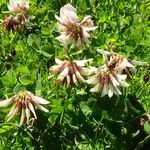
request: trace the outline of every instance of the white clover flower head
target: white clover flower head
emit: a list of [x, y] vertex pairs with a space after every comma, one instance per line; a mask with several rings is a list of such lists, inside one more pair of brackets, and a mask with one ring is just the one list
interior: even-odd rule
[[27, 0], [9, 0], [8, 7], [9, 11], [13, 13], [26, 13], [28, 11], [29, 7], [29, 1]]
[[81, 82], [85, 82], [85, 78], [84, 80], [83, 76], [87, 76], [92, 74], [95, 70], [95, 68], [94, 67], [86, 68], [85, 65], [87, 62], [92, 61], [91, 59], [87, 60], [78, 60], [70, 61], [66, 60], [62, 61], [58, 59], [55, 59], [57, 65], [52, 66], [49, 70], [53, 73], [58, 74], [57, 82], [60, 83], [62, 82], [67, 84], [67, 86], [69, 86], [73, 84], [77, 85]]
[[122, 94], [120, 90], [121, 87], [127, 87], [129, 86], [128, 83], [125, 82], [125, 80], [127, 76], [128, 75], [119, 74], [116, 72], [112, 70], [111, 70], [106, 66], [103, 68], [101, 68], [96, 71], [95, 75], [91, 76], [87, 81], [88, 84], [94, 85], [94, 87], [89, 91], [94, 92], [101, 92], [101, 97], [102, 97], [108, 94], [109, 97], [112, 97], [113, 95], [114, 94], [118, 96]]
[[90, 37], [89, 31], [95, 30], [97, 27], [94, 26], [92, 21], [91, 16], [86, 16], [80, 23], [79, 17], [77, 15], [76, 10], [71, 4], [67, 4], [61, 8], [60, 11], [60, 16], [55, 15], [55, 17], [58, 21], [58, 28], [60, 31], [61, 35], [55, 38], [58, 40], [59, 40], [66, 48], [68, 44], [72, 44], [76, 46], [79, 46], [85, 43], [90, 43], [89, 39]]
[[24, 124], [25, 123], [29, 124], [30, 119], [32, 118], [37, 119], [36, 112], [35, 113], [35, 108], [39, 108], [41, 110], [45, 112], [48, 112], [48, 108], [47, 110], [44, 106], [50, 103], [46, 100], [38, 96], [36, 96], [32, 93], [28, 91], [24, 91], [26, 92], [21, 92], [13, 96], [12, 97], [2, 101], [0, 101], [0, 107], [5, 107], [13, 103], [15, 103], [14, 104], [11, 109], [7, 115], [7, 121], [8, 121], [14, 117], [17, 113], [19, 113], [21, 114], [20, 121], [20, 126]]

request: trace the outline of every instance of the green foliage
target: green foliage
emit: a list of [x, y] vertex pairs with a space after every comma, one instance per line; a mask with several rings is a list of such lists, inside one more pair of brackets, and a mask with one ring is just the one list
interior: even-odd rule
[[[104, 150], [102, 149], [119, 150], [148, 149], [150, 144], [150, 128], [149, 119], [142, 117], [150, 112], [150, 82], [149, 78], [150, 74], [149, 67], [141, 68], [137, 71], [130, 82], [130, 87], [122, 96], [118, 97], [114, 96], [111, 99], [106, 96], [101, 98], [100, 94], [93, 94], [89, 92], [90, 87], [86, 85], [82, 85], [66, 89], [65, 86], [56, 84], [53, 75], [49, 73], [49, 69], [55, 62], [55, 57], [64, 59], [63, 46], [54, 38], [59, 35], [56, 23], [55, 14], [58, 14], [61, 7], [67, 3], [71, 3], [77, 10], [80, 17], [83, 18], [85, 14], [90, 15], [94, 18], [94, 24], [98, 27], [92, 39], [91, 45], [81, 48], [74, 48], [71, 53], [74, 59], [85, 59], [94, 58], [93, 65], [99, 67], [102, 63], [102, 57], [96, 53], [96, 48], [102, 48], [106, 50], [112, 50], [123, 54], [133, 59], [144, 61], [149, 63], [150, 57], [150, 4], [149, 0], [88, 0], [30, 0], [30, 6], [29, 15], [34, 16], [32, 20], [33, 26], [29, 29], [23, 31], [11, 33], [5, 32], [0, 26], [0, 96], [1, 100], [5, 99], [21, 91], [29, 90], [38, 95], [51, 102], [48, 107], [50, 111], [46, 114], [36, 110], [38, 118], [32, 126], [25, 126], [20, 127], [16, 124], [16, 120], [13, 120], [13, 123], [5, 123], [5, 117], [9, 108], [0, 108], [0, 150], [8, 150], [6, 149], [18, 150], [27, 149], [32, 150], [36, 149], [47, 150], [72, 149], [77, 150]], [[7, 2], [4, 0], [0, 0], [0, 19], [4, 19], [8, 15]], [[16, 53], [12, 55], [14, 48]], [[143, 79], [146, 75], [148, 80]], [[7, 58], [11, 55], [11, 60]], [[144, 118], [142, 123], [141, 118]]]

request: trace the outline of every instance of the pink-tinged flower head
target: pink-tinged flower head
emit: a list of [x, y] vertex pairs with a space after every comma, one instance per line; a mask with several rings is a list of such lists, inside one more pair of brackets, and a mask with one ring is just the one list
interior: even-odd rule
[[100, 68], [96, 71], [95, 75], [91, 76], [87, 81], [87, 83], [93, 85], [94, 87], [89, 91], [94, 92], [101, 92], [101, 97], [102, 97], [108, 94], [109, 97], [112, 97], [113, 95], [114, 94], [118, 96], [122, 94], [120, 90], [121, 87], [126, 87], [130, 86], [125, 82], [125, 80], [127, 76], [127, 75], [118, 74], [115, 70], [110, 69], [106, 66], [102, 68]]
[[126, 68], [132, 68], [130, 69], [135, 68], [135, 66], [131, 64], [127, 58], [123, 57], [123, 56], [116, 53], [113, 53], [110, 57], [109, 62], [108, 60], [107, 65], [110, 69], [113, 68], [111, 69], [115, 68], [117, 70], [115, 71], [122, 72], [124, 70], [128, 69]]
[[50, 71], [53, 73], [58, 74], [57, 82], [59, 83], [62, 82], [67, 84], [67, 86], [68, 86], [74, 83], [76, 85], [81, 82], [85, 82], [85, 78], [84, 80], [83, 76], [87, 76], [92, 74], [95, 69], [91, 67], [92, 68], [85, 68], [85, 63], [86, 63], [91, 60], [80, 60], [68, 61], [66, 60], [62, 61], [58, 59], [55, 60], [57, 65], [55, 65], [51, 67], [50, 66]]
[[5, 30], [9, 32], [10, 31], [16, 31], [20, 29], [21, 28], [20, 24], [16, 18], [12, 16], [7, 17], [5, 20], [1, 20], [1, 24], [2, 24]]
[[76, 10], [72, 5], [68, 4], [64, 6], [60, 9], [60, 16], [58, 17], [57, 15], [55, 16], [58, 21], [58, 27], [61, 33], [61, 35], [55, 38], [58, 40], [66, 47], [69, 44], [73, 44], [77, 46], [79, 46], [85, 43], [90, 43], [89, 39], [87, 39], [91, 37], [90, 36], [89, 31], [95, 30], [96, 28], [95, 26], [94, 28], [93, 22], [91, 18], [91, 16], [86, 16], [80, 23], [79, 17], [77, 15]]
[[131, 75], [130, 74], [135, 70], [137, 66], [141, 66], [146, 65], [148, 64], [145, 62], [130, 60], [130, 59], [118, 54], [118, 53], [113, 52], [109, 52], [101, 50], [98, 50], [99, 53], [103, 55], [103, 57], [105, 60], [106, 64], [109, 69], [115, 69], [115, 71], [121, 74], [124, 73], [128, 75], [130, 77]]
[[9, 0], [8, 8], [10, 12], [15, 13], [26, 13], [29, 8], [29, 4], [28, 0]]
[[21, 14], [19, 15], [15, 16], [17, 17], [11, 16], [8, 17], [4, 20], [0, 20], [0, 25], [1, 23], [3, 27], [6, 31], [10, 32], [8, 31], [17, 31], [23, 29], [28, 26], [29, 22], [28, 18], [25, 18], [27, 17]]
[[14, 104], [11, 109], [7, 116], [8, 119], [6, 120], [8, 121], [14, 117], [17, 113], [20, 113], [21, 117], [20, 118], [20, 124], [19, 124], [20, 126], [24, 124], [25, 123], [29, 124], [30, 118], [32, 118], [37, 119], [36, 112], [35, 113], [35, 108], [39, 108], [41, 110], [45, 112], [48, 112], [48, 110], [43, 106], [48, 104], [50, 103], [46, 100], [38, 96], [36, 96], [32, 93], [27, 91], [24, 92], [21, 92], [15, 95], [8, 99], [1, 101], [0, 102], [0, 107], [5, 107], [13, 103], [14, 103]]

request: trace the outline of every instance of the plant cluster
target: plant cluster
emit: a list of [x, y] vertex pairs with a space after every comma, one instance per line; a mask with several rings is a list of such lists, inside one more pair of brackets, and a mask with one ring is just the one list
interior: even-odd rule
[[[140, 7], [136, 6], [137, 2], [132, 1], [130, 5], [135, 5], [137, 12], [133, 13], [132, 7], [129, 7], [125, 1], [119, 3], [119, 7], [117, 10], [115, 1], [110, 0], [110, 5], [106, 2], [91, 1], [87, 0], [85, 2], [81, 0], [81, 4], [85, 4], [84, 8], [87, 12], [81, 12], [78, 8], [76, 9], [73, 5], [79, 6], [75, 0], [71, 3], [63, 2], [57, 2], [55, 6], [52, 2], [44, 2], [37, 0], [31, 0], [31, 7], [28, 0], [10, 0], [7, 5], [10, 15], [0, 20], [2, 34], [1, 39], [1, 71], [0, 81], [2, 84], [0, 96], [6, 100], [0, 100], [1, 118], [0, 130], [1, 138], [1, 145], [3, 149], [8, 149], [12, 144], [14, 149], [24, 148], [39, 149], [123, 149], [140, 149], [149, 147], [149, 140], [150, 126], [149, 124], [150, 116], [148, 112], [149, 108], [149, 104], [143, 107], [140, 100], [147, 100], [150, 98], [148, 94], [149, 90], [149, 55], [144, 55], [146, 59], [141, 61], [137, 61], [138, 57], [143, 60], [142, 54], [144, 51], [134, 53], [138, 49], [142, 49], [142, 44], [145, 46], [145, 52], [148, 48], [148, 44], [143, 42], [148, 41], [148, 37], [144, 37], [141, 45], [135, 45], [128, 40], [129, 36], [133, 36], [132, 41], [136, 37], [135, 44], [139, 40], [137, 34], [134, 30], [135, 18], [138, 11], [142, 6], [149, 10], [149, 2], [139, 3]], [[100, 5], [106, 9], [101, 15], [99, 20]], [[57, 4], [60, 5], [59, 15], [56, 15]], [[129, 14], [133, 15], [132, 20], [127, 14], [127, 9], [131, 9]], [[92, 14], [82, 17], [78, 14]], [[106, 6], [114, 8], [111, 12]], [[141, 83], [141, 75], [145, 74]], [[106, 40], [104, 34], [107, 31], [107, 38]], [[112, 18], [107, 13], [113, 13]], [[119, 19], [123, 20], [119, 25]], [[140, 19], [146, 18], [143, 15]], [[124, 18], [120, 15], [124, 13]], [[142, 34], [149, 35], [146, 32]], [[91, 11], [89, 6], [92, 6]], [[143, 23], [147, 28], [146, 23]], [[142, 93], [145, 89], [145, 94]], [[144, 28], [142, 26], [139, 30]], [[13, 104], [11, 108], [8, 107]]]

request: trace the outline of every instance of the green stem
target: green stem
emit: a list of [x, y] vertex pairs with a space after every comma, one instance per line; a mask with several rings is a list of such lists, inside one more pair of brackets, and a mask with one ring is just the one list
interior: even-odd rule
[[68, 101], [70, 97], [71, 92], [71, 88], [66, 88], [65, 91], [65, 93], [67, 93], [66, 97], [63, 99], [62, 104], [63, 105], [62, 108], [63, 106], [62, 111], [60, 118], [59, 124], [60, 122], [60, 124], [63, 123], [65, 111], [66, 111], [67, 104], [66, 101]]
[[65, 47], [65, 52], [70, 62], [71, 61], [73, 60], [71, 54], [70, 53], [70, 49], [66, 48]]

